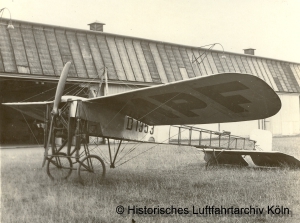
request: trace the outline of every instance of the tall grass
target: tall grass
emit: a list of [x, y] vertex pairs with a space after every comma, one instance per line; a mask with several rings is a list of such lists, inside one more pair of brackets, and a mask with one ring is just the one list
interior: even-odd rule
[[[1, 200], [2, 222], [129, 222], [133, 219], [137, 222], [282, 222], [300, 222], [300, 190], [299, 170], [283, 169], [261, 169], [218, 167], [206, 169], [203, 159], [203, 154], [194, 149], [184, 147], [159, 145], [140, 156], [114, 169], [107, 168], [106, 180], [100, 184], [83, 186], [78, 182], [75, 170], [67, 181], [51, 181], [46, 174], [46, 170], [41, 168], [43, 153], [43, 148], [1, 149], [1, 180], [2, 196]], [[266, 214], [261, 216], [255, 215], [232, 216], [224, 215], [201, 217], [194, 215], [135, 215], [129, 214], [117, 215], [116, 210], [117, 205], [122, 205], [126, 208], [130, 206], [154, 208], [155, 207], [166, 208], [172, 206], [178, 208], [188, 208], [191, 213], [193, 206], [200, 208], [210, 205], [228, 207], [245, 207], [254, 206], [266, 209], [268, 205], [278, 205], [286, 207], [292, 211], [292, 215], [278, 216], [273, 216]], [[299, 158], [300, 137], [274, 138], [273, 149], [283, 151]], [[146, 150], [152, 146], [146, 144], [135, 150], [138, 152]]]

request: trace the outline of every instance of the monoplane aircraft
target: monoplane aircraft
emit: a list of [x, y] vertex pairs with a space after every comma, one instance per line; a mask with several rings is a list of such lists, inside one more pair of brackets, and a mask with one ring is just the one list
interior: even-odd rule
[[[204, 76], [130, 91], [123, 93], [92, 98], [87, 98], [66, 95], [62, 96], [71, 62], [67, 62], [63, 68], [57, 88], [54, 101], [8, 103], [4, 104], [45, 123], [45, 151], [43, 165], [47, 162], [47, 173], [52, 179], [61, 178], [66, 179], [76, 167], [80, 181], [84, 182], [88, 175], [96, 176], [99, 181], [105, 176], [105, 164], [100, 156], [93, 154], [90, 148], [90, 141], [92, 137], [101, 137], [107, 139], [109, 148], [110, 167], [115, 167], [116, 160], [123, 141], [146, 142], [155, 140], [155, 143], [164, 143], [164, 141], [159, 142], [155, 135], [158, 125], [186, 125], [233, 122], [262, 119], [275, 115], [281, 109], [281, 101], [271, 87], [262, 80], [252, 75], [237, 73], [222, 73], [208, 76]], [[236, 150], [228, 147], [226, 148], [206, 146], [200, 143], [197, 147], [202, 149], [206, 154], [206, 160], [216, 159], [222, 155], [228, 156], [225, 160], [230, 161], [230, 157], [235, 157], [234, 161], [243, 160], [242, 156], [249, 154], [255, 157], [265, 157], [256, 162], [267, 166], [271, 163], [264, 160], [272, 159], [276, 165], [290, 161], [285, 159], [287, 155], [277, 152], [277, 156], [281, 157], [279, 162], [272, 152], [267, 152]], [[114, 139], [119, 143], [113, 155], [108, 139]], [[57, 137], [62, 139], [61, 145], [57, 147], [56, 143]]]

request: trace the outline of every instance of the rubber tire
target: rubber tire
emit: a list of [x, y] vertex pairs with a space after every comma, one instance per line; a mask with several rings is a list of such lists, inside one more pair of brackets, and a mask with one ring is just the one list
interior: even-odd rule
[[[68, 178], [71, 175], [72, 171], [72, 167], [73, 165], [71, 160], [70, 157], [65, 157], [68, 156], [64, 153], [58, 152], [55, 156], [51, 156], [48, 160], [47, 165], [47, 175], [53, 180], [64, 180]], [[53, 173], [56, 173], [51, 169], [55, 170], [54, 168], [50, 166], [50, 164], [54, 165], [53, 160], [53, 159], [58, 156], [59, 156], [58, 159], [63, 160], [63, 165], [65, 168], [64, 170], [70, 169], [68, 170], [70, 171], [66, 171], [65, 170], [63, 174], [61, 170], [60, 176]], [[59, 169], [60, 168], [56, 166], [56, 168], [57, 168]]]
[[[78, 175], [80, 183], [83, 185], [95, 183], [99, 183], [105, 178], [106, 170], [105, 165], [103, 161], [99, 156], [93, 155], [89, 155], [85, 157], [79, 162], [79, 164], [77, 170]], [[87, 168], [84, 166], [87, 166], [88, 159], [92, 160], [92, 165], [95, 167], [100, 167], [101, 171], [100, 169], [101, 172], [98, 173], [98, 169], [95, 177], [91, 174], [88, 174], [92, 172], [91, 171], [87, 171]]]

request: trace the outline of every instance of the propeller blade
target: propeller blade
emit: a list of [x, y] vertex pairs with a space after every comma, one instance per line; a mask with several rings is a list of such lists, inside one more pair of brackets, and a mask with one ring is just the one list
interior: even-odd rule
[[51, 138], [52, 131], [54, 118], [54, 116], [53, 114], [51, 119], [49, 133], [47, 143], [45, 149], [44, 158], [43, 162], [42, 167], [44, 167], [47, 159], [49, 147], [50, 142]]
[[71, 61], [70, 61], [66, 63], [62, 71], [58, 84], [55, 95], [54, 103], [52, 111], [52, 115], [57, 115], [58, 113], [58, 107], [61, 100], [62, 95], [64, 90], [64, 88], [66, 81], [68, 73], [71, 63]]

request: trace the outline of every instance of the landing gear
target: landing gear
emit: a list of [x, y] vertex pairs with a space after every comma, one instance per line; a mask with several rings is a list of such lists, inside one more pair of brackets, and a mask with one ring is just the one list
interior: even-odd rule
[[214, 150], [213, 153], [208, 153], [204, 151], [205, 152], [204, 159], [206, 162], [206, 170], [211, 166], [217, 166], [218, 164], [218, 157], [222, 152], [223, 151], [219, 152], [216, 156], [216, 152]]
[[64, 153], [56, 153], [56, 154], [51, 156], [48, 160], [47, 167], [47, 173], [49, 177], [53, 180], [64, 180], [68, 178], [71, 175], [72, 171], [72, 162], [70, 158]]
[[[77, 117], [72, 117], [64, 115], [68, 112], [66, 110], [59, 115], [52, 118], [51, 124], [49, 128], [49, 136], [48, 140], [51, 147], [51, 154], [48, 155], [48, 147], [46, 147], [45, 156], [47, 161], [47, 165], [46, 167], [48, 176], [53, 180], [65, 180], [70, 176], [73, 170], [77, 170], [80, 183], [84, 185], [101, 182], [104, 179], [106, 171], [105, 165], [103, 161], [99, 156], [92, 154], [89, 148], [89, 143], [88, 124], [86, 120], [83, 120]], [[65, 109], [68, 109], [67, 105]], [[60, 144], [58, 147], [57, 143]]]
[[77, 171], [80, 183], [84, 184], [99, 183], [105, 178], [106, 169], [103, 161], [99, 156], [93, 155], [88, 155], [81, 160], [79, 161], [79, 165], [77, 169]]

